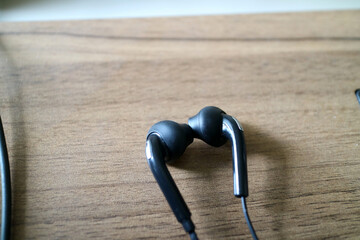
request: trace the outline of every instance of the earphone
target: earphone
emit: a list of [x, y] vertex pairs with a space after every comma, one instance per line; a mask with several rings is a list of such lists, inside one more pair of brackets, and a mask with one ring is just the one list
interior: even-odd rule
[[204, 108], [197, 114], [189, 119], [187, 124], [180, 124], [168, 120], [159, 122], [153, 125], [148, 132], [146, 142], [146, 157], [151, 170], [162, 191], [177, 219], [183, 226], [184, 230], [187, 232], [192, 240], [198, 239], [195, 230], [195, 226], [191, 219], [191, 213], [186, 204], [166, 166], [166, 162], [172, 161], [178, 158], [184, 153], [186, 148], [192, 143], [194, 138], [200, 139], [212, 146], [219, 147], [223, 145], [227, 140], [231, 140], [233, 161], [234, 193], [236, 197], [241, 198], [244, 215], [250, 231], [254, 239], [258, 239], [248, 214], [246, 204], [246, 198], [248, 194], [247, 162], [245, 140], [242, 126], [237, 120], [220, 109], [212, 106], [209, 106]]
[[4, 131], [2, 123], [1, 116], [0, 117], [0, 163], [1, 171], [2, 199], [2, 203], [1, 226], [1, 240], [5, 240], [10, 239], [11, 233], [11, 215], [12, 217], [11, 209], [11, 187], [10, 168], [8, 155]]

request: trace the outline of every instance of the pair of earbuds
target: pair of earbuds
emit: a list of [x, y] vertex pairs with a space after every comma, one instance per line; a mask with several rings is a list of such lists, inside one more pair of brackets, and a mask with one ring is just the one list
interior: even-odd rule
[[187, 146], [192, 143], [194, 138], [200, 139], [212, 146], [219, 147], [225, 144], [227, 140], [231, 140], [233, 161], [233, 175], [234, 195], [242, 200], [242, 206], [246, 221], [253, 238], [257, 239], [256, 234], [251, 222], [248, 214], [245, 200], [248, 195], [247, 156], [243, 129], [240, 123], [233, 117], [216, 107], [209, 106], [204, 108], [197, 114], [189, 119], [187, 124], [181, 124], [171, 121], [161, 121], [152, 126], [147, 134], [146, 147], [146, 155], [148, 163], [154, 176], [177, 219], [181, 224], [192, 240], [198, 239], [195, 230], [195, 226], [191, 219], [191, 213], [184, 200], [167, 168], [166, 163], [179, 158], [184, 152]]

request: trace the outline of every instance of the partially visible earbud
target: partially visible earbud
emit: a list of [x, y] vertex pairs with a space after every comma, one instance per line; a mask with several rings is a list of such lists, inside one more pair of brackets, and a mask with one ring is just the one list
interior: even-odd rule
[[161, 121], [153, 125], [148, 132], [147, 139], [150, 135], [154, 134], [160, 137], [160, 138], [165, 145], [166, 154], [165, 155], [165, 160], [170, 161], [174, 160], [180, 157], [184, 152], [187, 146], [193, 142], [193, 133], [191, 128], [186, 124], [179, 124], [173, 121], [165, 120], [166, 121]]
[[168, 202], [177, 219], [183, 226], [185, 230], [190, 235], [191, 239], [197, 239], [195, 231], [195, 227], [191, 219], [191, 213], [188, 208], [173, 179], [170, 174], [166, 165], [165, 162], [173, 160], [181, 156], [184, 152], [187, 146], [193, 142], [193, 133], [191, 128], [186, 124], [181, 124], [171, 121], [161, 121], [151, 127], [148, 133], [146, 143], [146, 157], [153, 174]]
[[204, 108], [196, 115], [190, 118], [188, 122], [190, 126], [195, 133], [194, 137], [202, 140], [212, 146], [218, 147], [222, 146], [229, 138], [232, 144], [233, 162], [234, 192], [235, 197], [247, 197], [248, 195], [247, 159], [246, 155], [245, 138], [244, 140], [243, 128], [237, 120], [220, 109], [212, 106], [209, 106]]

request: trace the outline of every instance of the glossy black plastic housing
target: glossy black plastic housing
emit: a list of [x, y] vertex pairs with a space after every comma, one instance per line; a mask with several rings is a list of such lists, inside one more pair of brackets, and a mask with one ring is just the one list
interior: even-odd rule
[[243, 131], [242, 127], [236, 119], [229, 115], [223, 114], [223, 122], [222, 127], [224, 136], [230, 139], [232, 145], [233, 167], [234, 194], [237, 197], [248, 197], [248, 186], [247, 163], [247, 158], [245, 140]]
[[216, 107], [209, 106], [204, 108], [197, 114], [189, 119], [188, 123], [195, 133], [194, 137], [202, 140], [212, 146], [218, 147], [224, 144], [228, 139], [232, 142], [233, 164], [234, 195], [237, 197], [248, 197], [248, 187], [247, 164], [245, 141], [242, 127], [236, 119], [229, 115], [228, 115], [222, 110]]
[[171, 176], [165, 163], [166, 147], [163, 141], [160, 136], [155, 133], [150, 133], [147, 138], [146, 145], [146, 155], [148, 163], [153, 174], [160, 187], [168, 202], [178, 221], [182, 224], [186, 232], [190, 233], [194, 233], [195, 227], [191, 219], [191, 214], [173, 179]]

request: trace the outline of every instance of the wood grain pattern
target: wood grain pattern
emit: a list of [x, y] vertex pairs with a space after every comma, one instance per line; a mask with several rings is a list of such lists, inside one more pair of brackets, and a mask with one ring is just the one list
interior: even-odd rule
[[[0, 105], [11, 161], [13, 189], [13, 239], [188, 239], [166, 202], [147, 165], [144, 152], [146, 134], [151, 125], [160, 120], [169, 119], [183, 123], [207, 104], [217, 106], [239, 119], [245, 130], [248, 152], [249, 189], [248, 208], [260, 239], [358, 239], [360, 235], [360, 146], [360, 108], [353, 92], [360, 86], [360, 11], [355, 11], [336, 12], [219, 16], [175, 18], [23, 23], [0, 23]], [[232, 196], [232, 168], [230, 146], [212, 148], [196, 140], [187, 150], [182, 158], [169, 168], [192, 212], [200, 239], [250, 239], [239, 200]]]

